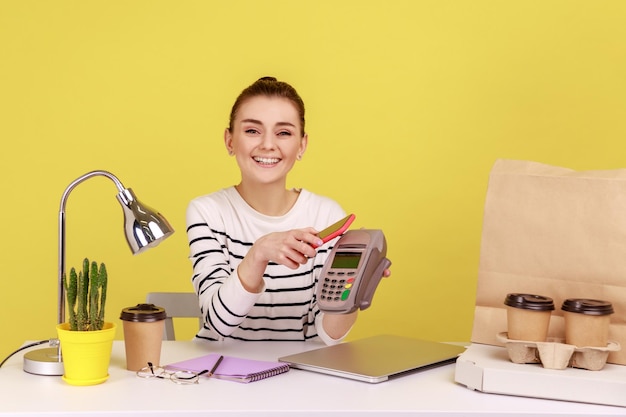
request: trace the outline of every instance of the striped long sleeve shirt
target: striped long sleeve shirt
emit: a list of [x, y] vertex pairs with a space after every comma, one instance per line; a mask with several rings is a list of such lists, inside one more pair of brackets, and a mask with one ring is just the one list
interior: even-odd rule
[[192, 282], [198, 296], [204, 323], [196, 337], [208, 340], [221, 340], [228, 338], [243, 340], [288, 340], [301, 341], [319, 337], [328, 345], [340, 341], [331, 339], [324, 331], [321, 324], [323, 315], [317, 305], [315, 294], [318, 277], [334, 243], [330, 242], [319, 248], [316, 256], [295, 270], [270, 262], [264, 274], [265, 289], [260, 293], [251, 293], [244, 289], [237, 274], [237, 267], [255, 241], [268, 233], [307, 227], [312, 227], [321, 230], [345, 216], [343, 209], [331, 199], [301, 189], [296, 203], [288, 213], [282, 216], [266, 216], [256, 211], [246, 203], [233, 186], [210, 194], [196, 198], [190, 202], [187, 211], [187, 232], [193, 269]]

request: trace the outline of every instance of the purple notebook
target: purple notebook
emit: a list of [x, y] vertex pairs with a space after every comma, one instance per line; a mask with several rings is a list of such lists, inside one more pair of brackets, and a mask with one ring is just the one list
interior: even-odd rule
[[[229, 380], [243, 383], [247, 383], [256, 381], [287, 372], [290, 368], [288, 364], [279, 362], [254, 360], [229, 356], [224, 356], [222, 361], [211, 377], [215, 378]], [[210, 354], [191, 359], [170, 364], [166, 366], [167, 369], [184, 370], [196, 372], [200, 372], [204, 370], [211, 370], [218, 360], [221, 355], [216, 353]]]

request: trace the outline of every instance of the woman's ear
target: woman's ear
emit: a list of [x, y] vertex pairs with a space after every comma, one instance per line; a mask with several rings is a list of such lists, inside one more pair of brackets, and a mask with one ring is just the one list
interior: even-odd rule
[[232, 140], [232, 135], [229, 129], [227, 127], [224, 132], [224, 143], [228, 152], [230, 156], [234, 155], [234, 150]]
[[301, 139], [300, 146], [298, 154], [298, 159], [301, 159], [307, 148], [308, 144], [308, 134], [304, 134], [302, 138]]

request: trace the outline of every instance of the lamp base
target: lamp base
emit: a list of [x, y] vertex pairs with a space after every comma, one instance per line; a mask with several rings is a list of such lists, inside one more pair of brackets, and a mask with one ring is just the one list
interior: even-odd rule
[[62, 376], [64, 373], [64, 366], [57, 347], [53, 347], [51, 348], [47, 348], [30, 351], [24, 354], [23, 370], [28, 373], [39, 375]]

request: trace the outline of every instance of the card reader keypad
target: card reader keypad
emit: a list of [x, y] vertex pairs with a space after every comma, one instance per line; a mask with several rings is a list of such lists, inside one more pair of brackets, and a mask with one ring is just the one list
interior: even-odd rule
[[345, 272], [328, 271], [327, 276], [323, 278], [321, 294], [321, 300], [329, 302], [330, 301], [343, 301], [347, 300], [353, 288], [355, 279], [355, 272], [351, 271]]

